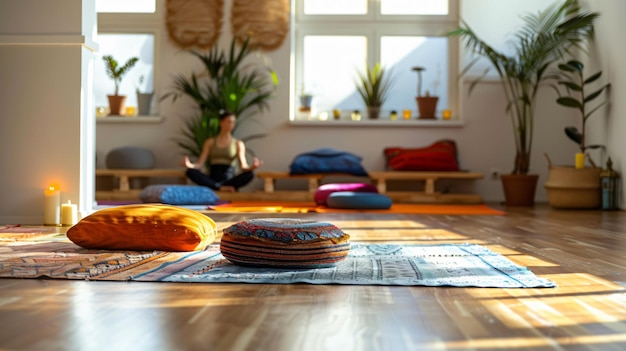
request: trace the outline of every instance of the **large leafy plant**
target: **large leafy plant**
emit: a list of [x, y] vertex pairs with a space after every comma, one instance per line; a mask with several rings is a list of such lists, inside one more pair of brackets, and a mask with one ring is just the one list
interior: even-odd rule
[[[582, 13], [577, 0], [567, 0], [561, 4], [555, 4], [537, 13], [529, 13], [522, 17], [524, 24], [513, 36], [514, 52], [511, 56], [498, 51], [484, 41], [465, 23], [448, 34], [462, 39], [466, 48], [478, 56], [464, 69], [463, 74], [481, 57], [486, 58], [501, 78], [502, 85], [507, 102], [506, 111], [511, 120], [515, 139], [516, 153], [513, 174], [528, 174], [532, 148], [537, 93], [541, 84], [547, 77], [548, 68], [567, 54], [574, 47], [582, 47], [586, 40], [592, 37], [594, 20], [598, 17], [599, 13]], [[478, 81], [477, 79], [470, 86], [470, 91]]]
[[112, 55], [104, 55], [103, 58], [108, 76], [114, 81], [115, 87], [115, 91], [114, 95], [119, 97], [119, 87], [121, 84], [123, 78], [138, 61], [139, 59], [136, 57], [132, 57], [126, 61], [123, 65], [120, 65], [118, 61], [114, 59]]
[[[580, 130], [574, 126], [569, 126], [565, 128], [565, 134], [578, 145], [581, 153], [585, 153], [587, 149], [594, 149], [604, 147], [597, 144], [588, 145], [585, 140], [586, 123], [593, 113], [609, 101], [605, 100], [592, 107], [588, 105], [598, 98], [610, 87], [610, 83], [605, 84], [596, 89], [591, 88], [598, 80], [603, 75], [601, 70], [587, 77], [584, 76], [584, 65], [580, 61], [574, 60], [569, 61], [558, 65], [560, 73], [557, 77], [557, 85], [553, 86], [558, 94], [557, 103], [562, 106], [578, 110], [580, 118]], [[591, 93], [586, 89], [592, 89]]]
[[373, 68], [368, 67], [367, 64], [363, 71], [357, 71], [357, 81], [356, 83], [357, 91], [367, 107], [381, 107], [388, 97], [390, 92], [392, 82], [390, 72], [384, 67], [382, 67], [380, 63], [376, 63]]
[[[200, 72], [195, 72], [188, 75], [180, 74], [175, 76], [172, 86], [173, 90], [161, 98], [175, 101], [185, 95], [195, 101], [198, 111], [186, 121], [181, 133], [181, 137], [176, 139], [177, 145], [183, 149], [185, 153], [195, 156], [200, 154], [204, 143], [207, 139], [217, 135], [219, 126], [218, 115], [224, 110], [234, 112], [238, 121], [236, 128], [246, 119], [252, 116], [256, 112], [269, 109], [268, 101], [273, 97], [278, 81], [275, 72], [268, 67], [260, 67], [252, 63], [243, 62], [253, 51], [247, 39], [239, 49], [236, 44], [237, 40], [233, 37], [228, 52], [215, 46], [207, 52], [192, 50], [188, 52], [201, 61], [204, 69]], [[264, 136], [261, 132], [241, 139], [248, 140]]]

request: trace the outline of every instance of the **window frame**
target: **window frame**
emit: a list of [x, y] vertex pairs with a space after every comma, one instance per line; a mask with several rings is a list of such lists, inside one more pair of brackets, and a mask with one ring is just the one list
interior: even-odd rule
[[[160, 1], [156, 1], [156, 9], [154, 13], [98, 13], [98, 34], [146, 34], [153, 35], [154, 39], [153, 66], [152, 74], [153, 80], [152, 89], [155, 93], [158, 86], [160, 86], [159, 81], [160, 77], [159, 72], [159, 60], [160, 44], [162, 36], [162, 18], [161, 14]], [[97, 54], [103, 54], [101, 50]], [[158, 113], [158, 106], [155, 112]]]
[[[379, 0], [368, 0], [368, 13], [364, 15], [304, 15], [304, 0], [292, 0], [292, 51], [290, 105], [289, 121], [295, 121], [299, 119], [296, 112], [297, 108], [298, 87], [302, 86], [304, 79], [303, 47], [304, 37], [308, 35], [318, 35], [339, 36], [350, 35], [367, 36], [367, 65], [373, 65], [381, 60], [380, 49], [381, 38], [385, 36], [440, 36], [459, 25], [460, 19], [458, 1], [448, 0], [448, 15], [384, 15], [380, 13], [381, 5]], [[460, 73], [460, 54], [458, 37], [448, 37], [448, 58], [447, 67], [448, 71], [447, 92], [448, 104], [447, 108], [451, 109], [455, 118], [459, 119], [458, 113], [460, 105], [459, 99], [460, 83], [458, 78]], [[411, 23], [419, 24], [415, 26], [407, 26]], [[353, 24], [359, 24], [358, 29]]]

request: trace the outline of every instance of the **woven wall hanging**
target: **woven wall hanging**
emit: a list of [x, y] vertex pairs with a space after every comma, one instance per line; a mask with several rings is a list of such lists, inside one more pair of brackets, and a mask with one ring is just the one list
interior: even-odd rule
[[166, 23], [170, 39], [178, 46], [184, 48], [196, 47], [202, 49], [209, 49], [215, 44], [220, 35], [222, 25], [223, 7], [223, 0], [167, 0], [167, 4]]
[[237, 39], [239, 43], [243, 43], [250, 36], [250, 45], [257, 49], [268, 51], [278, 48], [284, 40], [289, 30], [289, 23], [290, 9], [289, 0], [234, 0], [232, 7], [231, 20], [233, 34]]

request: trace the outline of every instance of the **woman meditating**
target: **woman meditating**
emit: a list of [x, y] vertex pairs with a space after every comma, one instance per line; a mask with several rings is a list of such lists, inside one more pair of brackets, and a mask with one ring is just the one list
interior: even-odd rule
[[[219, 131], [217, 136], [206, 140], [204, 144], [200, 155], [196, 163], [191, 162], [187, 155], [184, 159], [184, 164], [187, 169], [186, 174], [188, 178], [197, 184], [209, 187], [214, 190], [227, 191], [234, 192], [251, 181], [254, 177], [253, 170], [261, 166], [262, 162], [255, 157], [251, 166], [247, 162], [245, 145], [243, 141], [236, 139], [231, 135], [236, 123], [236, 117], [234, 113], [230, 112], [224, 112], [219, 115]], [[200, 171], [208, 159], [211, 166], [208, 175]], [[237, 162], [241, 172], [237, 176], [235, 173]]]

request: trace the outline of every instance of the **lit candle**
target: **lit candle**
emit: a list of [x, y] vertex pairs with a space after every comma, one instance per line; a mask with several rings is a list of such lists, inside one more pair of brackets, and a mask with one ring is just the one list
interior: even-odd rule
[[44, 192], [45, 201], [44, 204], [44, 225], [49, 225], [58, 226], [60, 223], [60, 192], [54, 185], [50, 185]]
[[576, 153], [575, 158], [575, 167], [576, 169], [580, 169], [584, 168], [585, 153]]
[[61, 222], [62, 226], [71, 226], [75, 224], [76, 224], [78, 216], [77, 213], [78, 213], [76, 204], [72, 204], [69, 200], [67, 204], [62, 204], [61, 207]]
[[408, 109], [404, 110], [403, 111], [403, 117], [406, 121], [407, 120], [411, 118], [411, 115], [412, 111]]
[[127, 106], [125, 109], [125, 115], [128, 116], [135, 116], [136, 114], [136, 108], [133, 106]]

